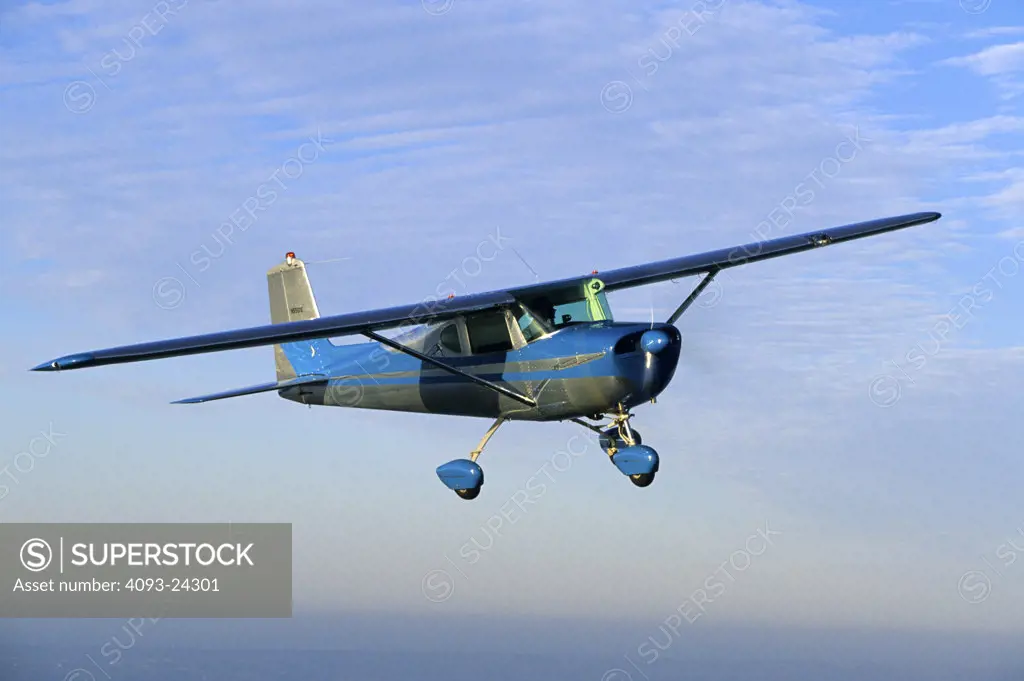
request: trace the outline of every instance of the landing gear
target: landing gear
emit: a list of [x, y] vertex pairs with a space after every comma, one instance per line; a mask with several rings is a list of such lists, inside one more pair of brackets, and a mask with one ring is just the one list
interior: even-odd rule
[[649, 486], [655, 480], [655, 472], [645, 474], [638, 474], [629, 476], [630, 481], [636, 486], [641, 488]]
[[483, 470], [476, 462], [489, 440], [503, 423], [509, 419], [500, 416], [492, 425], [481, 440], [476, 449], [471, 452], [469, 459], [457, 459], [449, 462], [437, 468], [436, 472], [439, 478], [448, 488], [453, 490], [461, 499], [472, 500], [478, 497], [484, 480]]
[[[578, 418], [570, 420], [598, 434], [600, 446], [607, 454], [612, 464], [637, 487], [647, 487], [652, 484], [659, 469], [659, 456], [653, 448], [643, 445], [640, 433], [629, 426], [632, 415], [620, 405], [617, 411], [609, 415], [611, 423], [603, 426], [590, 423]], [[479, 496], [484, 480], [484, 473], [477, 460], [491, 438], [508, 418], [504, 416], [496, 419], [468, 458], [456, 459], [438, 467], [436, 471], [441, 482], [464, 500], [473, 500]], [[601, 415], [589, 418], [600, 422]]]
[[639, 432], [631, 428], [629, 421], [633, 416], [620, 406], [618, 411], [611, 415], [612, 422], [609, 426], [602, 428], [586, 423], [578, 419], [573, 419], [574, 422], [598, 433], [600, 446], [606, 451], [611, 462], [637, 487], [646, 487], [652, 484], [660, 464], [659, 456], [653, 448], [643, 445]]
[[[614, 426], [604, 430], [599, 440], [599, 444], [603, 450], [607, 451], [612, 448], [613, 443], [615, 449], [618, 450], [631, 446], [619, 433], [618, 428]], [[638, 430], [631, 429], [632, 436], [634, 441], [633, 444], [637, 445], [642, 444], [642, 439]]]
[[466, 489], [456, 489], [455, 491], [457, 495], [463, 499], [468, 500], [474, 499], [478, 496], [480, 492], [481, 486], [477, 486], [472, 488]]

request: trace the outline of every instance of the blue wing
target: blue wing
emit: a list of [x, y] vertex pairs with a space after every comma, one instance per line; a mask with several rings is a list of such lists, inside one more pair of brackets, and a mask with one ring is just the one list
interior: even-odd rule
[[[862, 238], [932, 222], [940, 218], [942, 214], [935, 212], [923, 212], [851, 224], [820, 231], [790, 236], [640, 265], [601, 272], [599, 277], [608, 291], [638, 286], [725, 269], [749, 263], [797, 253], [827, 245]], [[590, 277], [578, 277], [555, 282], [548, 282], [510, 291], [515, 297], [541, 293], [545, 289], [553, 289], [579, 282]]]
[[438, 301], [432, 301], [390, 308], [338, 315], [302, 321], [282, 323], [112, 348], [68, 355], [36, 366], [33, 371], [56, 371], [154, 359], [342, 336], [444, 319], [465, 313], [513, 303], [515, 299], [506, 292], [491, 292]]
[[[583, 282], [592, 275], [587, 275], [513, 289], [476, 294], [449, 299], [325, 317], [104, 349], [64, 356], [33, 367], [35, 371], [51, 371], [81, 368], [348, 335], [412, 324], [440, 321], [466, 313], [514, 303], [517, 299]], [[725, 269], [749, 263], [796, 253], [831, 244], [870, 236], [932, 222], [942, 217], [938, 212], [924, 212], [864, 222], [651, 263], [602, 272], [600, 276], [607, 290], [615, 290]]]

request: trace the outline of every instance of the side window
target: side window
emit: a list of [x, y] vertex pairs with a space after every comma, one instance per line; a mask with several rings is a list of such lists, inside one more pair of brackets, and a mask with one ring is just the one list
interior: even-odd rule
[[444, 349], [455, 354], [462, 354], [461, 344], [458, 331], [458, 327], [456, 323], [452, 323], [442, 329], [440, 336], [440, 342]]
[[561, 325], [579, 321], [587, 321], [587, 309], [585, 301], [571, 301], [565, 304], [555, 307], [555, 315], [554, 324]]
[[490, 310], [467, 317], [466, 321], [472, 352], [476, 354], [511, 351], [513, 346], [504, 311], [500, 310]]
[[513, 309], [513, 315], [517, 318], [517, 323], [525, 341], [529, 343], [549, 332], [549, 328], [536, 317], [538, 313], [532, 310], [528, 310], [521, 305]]

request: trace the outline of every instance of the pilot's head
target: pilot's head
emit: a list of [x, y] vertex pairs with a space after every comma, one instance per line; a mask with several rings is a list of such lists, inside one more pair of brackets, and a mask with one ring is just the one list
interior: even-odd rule
[[554, 321], [555, 310], [549, 299], [545, 297], [536, 299], [532, 304], [531, 308], [540, 318], [550, 323]]

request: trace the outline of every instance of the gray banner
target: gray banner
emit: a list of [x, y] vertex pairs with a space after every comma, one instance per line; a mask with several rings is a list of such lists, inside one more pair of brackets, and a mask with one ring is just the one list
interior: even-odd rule
[[137, 617], [168, 618], [287, 618], [292, 616], [292, 529], [290, 524], [22, 524], [0, 523], [0, 618], [74, 618]]

